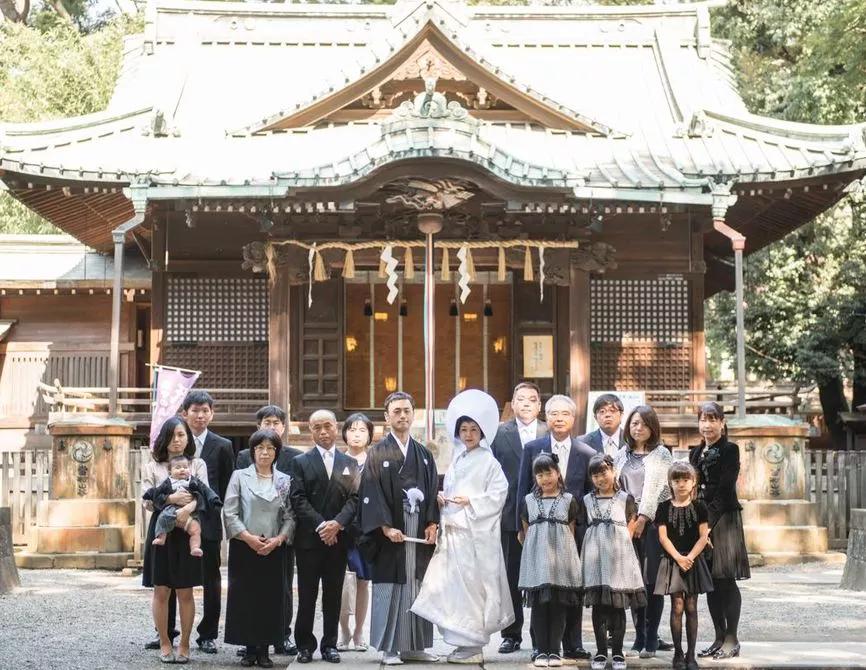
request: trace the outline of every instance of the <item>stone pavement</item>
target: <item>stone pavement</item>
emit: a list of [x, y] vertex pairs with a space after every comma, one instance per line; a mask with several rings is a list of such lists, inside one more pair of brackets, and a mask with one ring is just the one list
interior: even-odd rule
[[[150, 592], [140, 586], [140, 579], [109, 572], [62, 570], [21, 570], [22, 587], [11, 594], [0, 597], [0, 669], [43, 668], [62, 670], [132, 669], [160, 667], [155, 652], [145, 652], [141, 645], [151, 637]], [[756, 568], [753, 579], [742, 583], [744, 605], [741, 626], [743, 656], [730, 662], [705, 661], [702, 668], [866, 668], [866, 594], [838, 590], [843, 565], [836, 563]], [[239, 667], [234, 648], [220, 644], [220, 652], [212, 657], [193, 652], [192, 665], [203, 670], [233, 670]], [[528, 668], [528, 650], [504, 657], [495, 653], [500, 639], [495, 635], [485, 655], [484, 667], [511, 670]], [[373, 652], [343, 654], [342, 668], [376, 668], [379, 664], [379, 655]], [[631, 668], [670, 667], [671, 653], [661, 653], [657, 659], [628, 661]], [[700, 612], [700, 641], [705, 643], [713, 630], [702, 600]], [[588, 616], [584, 616], [584, 641], [591, 650], [592, 634]], [[450, 650], [437, 635], [435, 650], [444, 654]], [[666, 640], [670, 638], [666, 610], [661, 629]], [[274, 657], [278, 667], [286, 667], [288, 657]], [[414, 668], [431, 668], [445, 664], [410, 665]], [[311, 667], [324, 670], [324, 664], [317, 659]], [[629, 624], [625, 640], [628, 644], [632, 636]], [[197, 595], [200, 612], [200, 591]]]

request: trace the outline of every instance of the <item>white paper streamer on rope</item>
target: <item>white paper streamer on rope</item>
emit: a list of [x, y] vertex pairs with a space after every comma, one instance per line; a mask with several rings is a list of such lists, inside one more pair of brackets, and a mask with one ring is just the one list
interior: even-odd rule
[[399, 292], [397, 287], [398, 277], [396, 270], [399, 262], [393, 257], [392, 246], [389, 245], [383, 248], [380, 258], [385, 266], [385, 273], [387, 278], [386, 283], [389, 289], [387, 300], [388, 304], [393, 304]]
[[459, 276], [458, 285], [461, 289], [460, 298], [461, 305], [465, 303], [471, 291], [469, 287], [470, 280], [469, 273], [469, 269], [467, 260], [468, 248], [464, 246], [457, 251], [457, 256], [459, 260], [458, 271]]
[[316, 250], [316, 246], [314, 243], [312, 247], [309, 251], [308, 258], [309, 281], [308, 292], [308, 309], [312, 304], [312, 289], [314, 269], [314, 261]]
[[545, 278], [544, 269], [545, 264], [544, 257], [544, 246], [538, 248], [539, 256], [539, 275], [540, 297], [540, 301], [543, 302], [544, 298], [544, 282]]

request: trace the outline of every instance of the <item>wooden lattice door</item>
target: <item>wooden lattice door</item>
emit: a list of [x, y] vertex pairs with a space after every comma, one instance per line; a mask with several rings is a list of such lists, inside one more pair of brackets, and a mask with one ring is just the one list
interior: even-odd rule
[[593, 389], [641, 390], [648, 389], [685, 389], [691, 386], [691, 344], [689, 326], [689, 297], [688, 282], [679, 276], [654, 279], [592, 279], [590, 285], [590, 313], [591, 385]]
[[269, 301], [267, 279], [262, 277], [227, 278], [205, 277], [183, 277], [169, 275], [167, 290], [167, 310], [164, 364], [202, 371], [199, 387], [223, 388], [266, 389], [268, 385], [268, 317]]

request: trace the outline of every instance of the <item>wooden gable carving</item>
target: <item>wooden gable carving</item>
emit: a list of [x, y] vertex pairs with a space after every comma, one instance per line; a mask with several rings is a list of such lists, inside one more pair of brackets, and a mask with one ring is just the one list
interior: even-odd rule
[[611, 129], [562, 106], [523, 85], [516, 84], [514, 78], [476, 55], [470, 48], [460, 46], [446, 36], [436, 25], [428, 21], [419, 31], [386, 59], [359, 77], [301, 106], [295, 111], [273, 117], [254, 129], [253, 132], [304, 127], [327, 121], [343, 122], [388, 117], [404, 102], [411, 101], [425, 89], [425, 78], [436, 78], [436, 91], [443, 93], [449, 101], [457, 101], [476, 118], [485, 120], [535, 123], [552, 128], [605, 135], [611, 134]]

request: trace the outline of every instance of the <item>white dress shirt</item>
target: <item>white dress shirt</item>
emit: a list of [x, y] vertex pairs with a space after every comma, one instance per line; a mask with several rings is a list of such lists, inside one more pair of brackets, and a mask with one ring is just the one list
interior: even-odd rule
[[569, 458], [571, 447], [571, 439], [567, 437], [564, 441], [560, 442], [551, 436], [551, 451], [559, 457], [559, 469], [564, 479], [567, 472]]
[[206, 428], [200, 435], [196, 436], [194, 435], [195, 448], [195, 452], [194, 457], [200, 459], [203, 448], [205, 442], [208, 434], [208, 430]]
[[404, 445], [392, 430], [390, 434], [397, 443], [400, 450], [402, 454], [404, 459], [405, 459], [407, 455], [408, 445], [408, 441]]
[[317, 444], [316, 447], [320, 454], [325, 466], [328, 478], [330, 479], [332, 475], [334, 464], [334, 447], [328, 450], [323, 448]]
[[620, 447], [621, 441], [621, 428], [617, 428], [614, 434], [609, 436], [602, 430], [600, 431], [602, 436], [603, 453], [606, 455], [615, 456]]
[[532, 422], [525, 424], [518, 419], [516, 421], [522, 447], [525, 447], [526, 443], [536, 439], [537, 435], [537, 428], [538, 422], [536, 418]]

